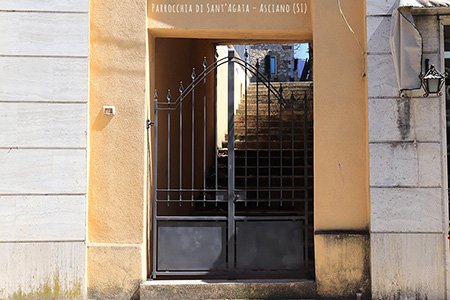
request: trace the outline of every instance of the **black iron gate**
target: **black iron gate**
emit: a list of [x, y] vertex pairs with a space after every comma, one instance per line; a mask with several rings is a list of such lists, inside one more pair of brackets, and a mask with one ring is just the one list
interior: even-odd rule
[[[194, 68], [191, 77], [192, 81], [185, 87], [180, 83], [177, 100], [173, 101], [170, 89], [164, 100], [160, 100], [155, 90], [154, 140], [153, 155], [154, 176], [152, 270], [152, 278], [168, 276], [225, 276], [229, 278], [243, 277], [276, 276], [294, 277], [308, 274], [308, 261], [312, 259], [308, 249], [311, 232], [312, 200], [312, 92], [306, 88], [290, 92], [285, 98], [286, 88], [280, 86], [277, 90], [270, 81], [270, 76], [259, 72], [259, 63], [254, 66], [248, 63], [248, 52], [243, 59], [234, 56], [234, 50], [230, 50], [228, 56], [219, 60], [217, 55], [214, 63], [208, 65], [205, 58], [202, 72], [196, 76]], [[220, 65], [228, 65], [228, 106], [227, 115], [228, 127], [226, 140], [219, 144], [218, 127], [219, 114], [225, 113], [218, 108], [217, 97], [208, 98], [207, 78], [212, 76]], [[236, 102], [234, 81], [236, 66], [241, 66], [245, 72], [245, 85], [242, 99]], [[248, 83], [248, 76], [254, 76], [256, 83]]]

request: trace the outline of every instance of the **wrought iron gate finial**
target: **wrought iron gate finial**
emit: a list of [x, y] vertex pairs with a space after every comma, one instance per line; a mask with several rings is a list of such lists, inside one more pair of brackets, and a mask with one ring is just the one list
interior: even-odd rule
[[184, 90], [184, 88], [181, 80], [180, 83], [179, 91], [181, 95], [182, 94]]
[[171, 93], [170, 89], [168, 89], [167, 98], [168, 103], [170, 103], [171, 97]]

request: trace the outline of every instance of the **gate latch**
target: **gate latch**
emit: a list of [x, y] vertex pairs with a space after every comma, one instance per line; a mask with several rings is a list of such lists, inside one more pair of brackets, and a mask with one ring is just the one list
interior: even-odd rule
[[244, 191], [237, 191], [239, 192], [235, 192], [234, 195], [234, 201], [243, 200], [247, 199], [246, 198], [246, 192]]

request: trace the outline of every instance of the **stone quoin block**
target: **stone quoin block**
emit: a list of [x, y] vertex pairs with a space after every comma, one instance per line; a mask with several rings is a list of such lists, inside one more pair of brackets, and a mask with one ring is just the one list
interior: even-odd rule
[[0, 139], [0, 147], [44, 147], [85, 148], [87, 143], [87, 105], [83, 103], [67, 104], [69, 103], [6, 103], [0, 103], [0, 128], [2, 128], [2, 139]]
[[76, 13], [66, 14], [58, 13], [0, 12], [0, 28], [2, 28], [2, 42], [0, 45], [0, 55], [34, 55], [57, 56], [88, 56], [88, 40], [89, 34], [88, 19], [89, 17], [87, 13]]
[[423, 232], [437, 232], [442, 231], [442, 192], [441, 188], [371, 188], [370, 192], [371, 200], [371, 230], [374, 232], [412, 232], [418, 231]]
[[371, 267], [372, 299], [381, 299], [385, 300], [402, 299], [445, 299], [446, 263], [445, 264], [444, 244], [446, 237], [441, 233], [371, 233]]
[[86, 174], [87, 170], [86, 149], [75, 150], [67, 149], [0, 149], [0, 185], [0, 194], [82, 194], [86, 193]]
[[64, 241], [85, 240], [86, 236], [86, 196], [64, 196], [60, 195], [52, 196], [44, 196], [34, 195], [32, 196], [0, 196], [0, 203], [2, 209], [0, 212], [0, 241], [4, 242], [11, 241]]
[[430, 52], [439, 53], [439, 24], [436, 20], [436, 16], [414, 16], [414, 19], [416, 26], [421, 34], [423, 39], [423, 52]]
[[391, 51], [389, 40], [391, 22], [391, 18], [387, 16], [367, 16], [367, 50], [370, 54], [371, 52], [384, 53], [390, 53]]
[[397, 6], [398, 0], [370, 0], [366, 2], [367, 4], [367, 15], [391, 15], [393, 11]]
[[438, 143], [391, 142], [393, 143], [378, 143], [370, 145], [370, 164], [371, 168], [370, 179], [370, 185], [382, 187], [385, 186], [413, 186], [434, 187], [441, 186], [441, 164], [440, 149], [441, 145]]
[[368, 83], [368, 97], [399, 97], [399, 90], [394, 67], [392, 55], [390, 54], [370, 55], [370, 53], [367, 57]]
[[17, 0], [13, 1], [7, 0], [0, 0], [0, 10], [29, 11], [67, 12], [89, 12], [89, 0], [42, 0], [38, 1], [34, 0]]
[[84, 299], [86, 284], [86, 246], [84, 242], [51, 242], [41, 243], [37, 242], [35, 243], [0, 243], [0, 266], [2, 266], [2, 272], [0, 272], [0, 281], [2, 285], [0, 289], [0, 298], [7, 299]]
[[372, 144], [369, 146], [370, 154], [370, 186], [416, 186], [418, 183], [418, 172], [417, 151], [415, 143], [380, 143], [378, 144]]
[[427, 98], [414, 98], [410, 99], [390, 98], [373, 98], [369, 99], [369, 134], [370, 142], [393, 141], [411, 140], [437, 142], [440, 140], [440, 98], [432, 97]]
[[74, 101], [87, 102], [88, 96], [88, 58], [82, 58], [13, 57], [0, 57], [0, 101], [61, 101], [65, 102]]

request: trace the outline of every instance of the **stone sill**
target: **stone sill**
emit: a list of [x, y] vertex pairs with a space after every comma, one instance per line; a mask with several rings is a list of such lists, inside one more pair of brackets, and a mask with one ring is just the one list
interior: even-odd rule
[[311, 280], [234, 280], [230, 281], [218, 280], [153, 280], [142, 283], [140, 287], [140, 299], [143, 300], [165, 300], [169, 299], [174, 300], [181, 299], [185, 300], [194, 299], [291, 299], [318, 298], [316, 290], [316, 283]]

